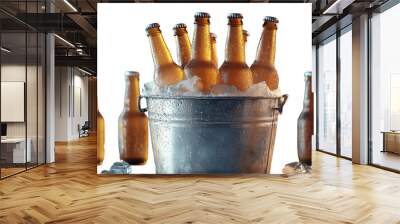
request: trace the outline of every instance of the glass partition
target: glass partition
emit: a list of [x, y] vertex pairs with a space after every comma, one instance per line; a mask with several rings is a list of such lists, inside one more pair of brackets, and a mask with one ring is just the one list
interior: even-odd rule
[[400, 65], [399, 61], [400, 55], [400, 34], [395, 28], [400, 20], [400, 4], [399, 4], [382, 13], [374, 15], [371, 19], [372, 38], [371, 55], [372, 59], [371, 88], [371, 96], [370, 100], [371, 108], [370, 121], [371, 119], [370, 132], [372, 144], [371, 155], [371, 160], [372, 164], [395, 170], [400, 171], [400, 102], [399, 98], [400, 94]]
[[37, 49], [38, 41], [38, 36], [36, 32], [27, 32], [27, 78], [26, 82], [27, 96], [26, 100], [27, 126], [27, 150], [31, 151], [30, 156], [30, 161], [28, 161], [27, 166], [28, 168], [36, 166], [38, 161], [38, 150], [37, 131], [38, 123], [37, 125], [38, 109], [38, 104], [37, 100], [38, 96], [38, 90], [37, 86], [38, 82], [38, 47]]
[[[37, 62], [38, 58], [37, 43], [38, 39], [37, 32], [33, 30], [27, 28], [27, 97], [26, 101], [27, 109], [26, 107], [27, 119], [27, 150], [31, 150], [31, 155], [30, 162], [27, 163], [27, 169], [37, 166], [37, 102]], [[27, 1], [27, 5], [25, 11], [28, 13], [37, 13], [38, 9], [36, 8], [38, 7], [37, 2], [33, 2]]]
[[27, 41], [25, 32], [5, 33], [1, 34], [2, 57], [1, 55], [1, 104], [0, 108], [1, 112], [2, 137], [1, 142], [1, 148], [2, 168], [1, 173], [2, 177], [6, 177], [22, 171], [26, 170], [26, 163], [31, 161], [32, 152], [27, 144], [26, 137], [27, 130], [26, 119], [26, 93], [27, 87], [26, 83], [27, 73]]
[[353, 157], [352, 156], [352, 38], [351, 25], [347, 30], [342, 33], [340, 37], [340, 102], [340, 155], [349, 158]]
[[336, 37], [334, 36], [324, 43], [320, 44], [318, 50], [318, 100], [318, 149], [320, 150], [336, 154], [336, 76], [337, 78], [336, 69]]
[[[46, 43], [45, 34], [26, 24], [13, 18], [6, 14], [0, 12], [0, 45], [1, 49], [0, 60], [0, 94], [1, 92], [0, 103], [1, 142], [0, 147], [0, 179], [4, 178], [37, 166], [41, 164], [45, 163], [45, 92], [45, 62], [46, 58], [45, 45]], [[19, 1], [17, 5], [15, 2], [1, 2], [0, 7], [5, 6], [16, 9], [17, 13], [43, 13], [44, 1]], [[2, 22], [7, 19], [7, 23]]]
[[45, 63], [46, 58], [45, 45], [46, 43], [45, 34], [41, 33], [38, 33], [38, 63], [37, 67], [38, 71], [37, 78], [37, 103], [38, 101], [37, 110], [37, 154], [38, 152], [37, 160], [38, 164], [44, 164], [46, 160], [46, 156], [45, 147], [46, 149], [45, 140], [45, 103], [46, 95], [45, 97], [46, 92], [45, 90], [46, 86], [45, 81], [46, 81], [45, 77], [45, 69], [46, 61]]

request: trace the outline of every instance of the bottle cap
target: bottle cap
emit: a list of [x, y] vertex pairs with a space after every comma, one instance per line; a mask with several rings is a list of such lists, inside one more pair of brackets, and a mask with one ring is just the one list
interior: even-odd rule
[[210, 33], [210, 37], [215, 39], [216, 37], [217, 39], [217, 35], [214, 33]]
[[228, 19], [242, 19], [243, 18], [242, 14], [238, 13], [231, 13], [229, 14], [228, 15]]
[[161, 26], [157, 23], [152, 23], [148, 25], [147, 26], [145, 30], [148, 31], [150, 29], [154, 28], [158, 28]]
[[277, 23], [280, 21], [275, 17], [269, 16], [265, 16], [264, 18], [264, 22], [272, 22]]
[[125, 74], [126, 77], [131, 77], [135, 76], [139, 77], [139, 72], [133, 71], [126, 71]]
[[306, 71], [304, 74], [305, 77], [310, 76], [312, 76], [312, 72], [310, 71]]
[[249, 36], [250, 36], [249, 32], [246, 30], [244, 30], [242, 31], [244, 35]]
[[210, 18], [210, 15], [208, 13], [204, 12], [198, 12], [195, 14], [195, 18]]
[[180, 23], [176, 24], [173, 28], [174, 30], [180, 28], [187, 28], [186, 24], [183, 23]]

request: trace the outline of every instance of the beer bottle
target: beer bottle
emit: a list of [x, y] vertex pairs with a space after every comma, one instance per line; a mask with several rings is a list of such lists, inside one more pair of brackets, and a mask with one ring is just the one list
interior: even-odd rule
[[178, 64], [183, 68], [189, 63], [191, 56], [191, 45], [186, 28], [186, 24], [181, 23], [174, 25], [174, 35], [176, 38], [177, 48]]
[[104, 119], [99, 110], [97, 108], [97, 164], [100, 165], [101, 165], [104, 159], [104, 155], [105, 151], [104, 147], [105, 141], [105, 132], [104, 134], [105, 128], [105, 124]]
[[312, 77], [311, 72], [305, 72], [305, 89], [303, 105], [303, 109], [301, 113], [298, 118], [297, 126], [298, 130], [297, 143], [299, 162], [306, 165], [311, 166], [312, 137], [313, 131], [313, 104], [312, 81]]
[[278, 19], [274, 17], [268, 16], [264, 18], [263, 31], [258, 45], [255, 62], [250, 66], [253, 74], [253, 79], [254, 83], [258, 83], [264, 81], [266, 81], [267, 86], [272, 90], [278, 89], [279, 84], [279, 77], [274, 65], [275, 61], [276, 41], [276, 35]]
[[248, 31], [247, 30], [243, 30], [243, 37], [244, 45], [246, 45], [249, 34], [250, 35]]
[[158, 23], [153, 23], [148, 25], [146, 29], [149, 39], [152, 52], [153, 59], [155, 67], [154, 74], [154, 79], [155, 83], [159, 86], [166, 86], [170, 85], [175, 84], [184, 79], [184, 74], [182, 68], [177, 65], [173, 60], [169, 51], [159, 28], [160, 27]]
[[217, 52], [216, 39], [217, 37], [215, 33], [211, 33], [210, 35], [211, 39], [211, 56], [213, 64], [217, 67], [218, 67], [218, 61]]
[[138, 107], [139, 87], [139, 72], [130, 71], [126, 73], [126, 88], [124, 106], [123, 110], [119, 117], [119, 145], [120, 159], [132, 165], [142, 165], [146, 163], [148, 156], [148, 120], [145, 113], [139, 111]]
[[250, 87], [253, 84], [252, 73], [249, 67], [246, 63], [245, 58], [245, 53], [244, 38], [242, 26], [242, 15], [238, 13], [233, 13], [228, 16], [229, 21], [228, 26], [229, 24], [228, 34], [226, 43], [225, 54], [225, 60], [221, 66], [219, 70], [220, 74], [219, 78], [219, 82], [229, 84], [234, 86], [238, 89], [243, 91]]
[[192, 57], [189, 63], [185, 68], [185, 72], [188, 77], [198, 76], [201, 81], [202, 91], [207, 92], [210, 90], [211, 86], [217, 84], [218, 71], [217, 67], [212, 63], [211, 58], [211, 45], [210, 30], [209, 26], [210, 22], [210, 14], [203, 12], [199, 12], [195, 14], [195, 25], [193, 39], [193, 46]]

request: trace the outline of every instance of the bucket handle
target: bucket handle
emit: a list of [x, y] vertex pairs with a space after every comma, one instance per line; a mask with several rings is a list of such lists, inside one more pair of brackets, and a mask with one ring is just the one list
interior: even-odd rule
[[288, 98], [288, 94], [284, 94], [279, 100], [278, 107], [272, 108], [276, 110], [281, 114], [283, 110], [283, 108]]
[[138, 100], [138, 110], [143, 113], [148, 111], [147, 108], [142, 108], [141, 105], [141, 99], [144, 98], [142, 95], [139, 95]]

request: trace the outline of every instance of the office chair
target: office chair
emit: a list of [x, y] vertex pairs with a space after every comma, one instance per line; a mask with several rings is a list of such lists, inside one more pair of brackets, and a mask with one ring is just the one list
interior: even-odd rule
[[90, 127], [89, 121], [85, 121], [85, 122], [80, 128], [80, 125], [78, 125], [79, 134], [79, 138], [83, 137], [87, 137], [89, 135], [89, 131]]

